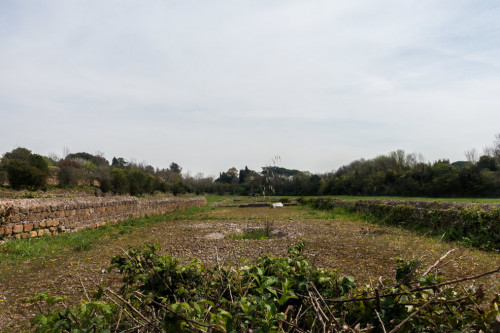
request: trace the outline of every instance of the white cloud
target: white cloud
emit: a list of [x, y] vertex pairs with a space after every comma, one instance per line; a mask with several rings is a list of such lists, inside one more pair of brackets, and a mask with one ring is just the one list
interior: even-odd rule
[[500, 9], [496, 2], [446, 1], [367, 2], [295, 1], [209, 1], [33, 1], [3, 1], [0, 5], [0, 116], [7, 125], [0, 133], [0, 152], [8, 151], [15, 145], [22, 145], [41, 153], [60, 151], [64, 147], [91, 152], [102, 150], [110, 159], [114, 155], [146, 160], [157, 166], [167, 166], [173, 160], [194, 172], [216, 173], [232, 166], [257, 168], [279, 153], [287, 167], [321, 172], [328, 171], [357, 158], [375, 156], [396, 149], [421, 152], [430, 160], [439, 158], [462, 159], [464, 150], [489, 144], [498, 131], [500, 96], [497, 91], [500, 84]]

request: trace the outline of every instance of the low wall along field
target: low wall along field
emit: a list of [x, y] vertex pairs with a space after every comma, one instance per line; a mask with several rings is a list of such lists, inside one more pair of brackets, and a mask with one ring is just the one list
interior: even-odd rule
[[202, 197], [186, 198], [162, 198], [140, 199], [128, 196], [111, 197], [71, 198], [55, 199], [17, 199], [0, 201], [0, 238], [22, 238], [37, 237], [64, 232], [72, 232], [87, 228], [95, 228], [111, 222], [117, 222], [126, 218], [157, 214], [162, 214], [183, 208], [201, 206], [206, 205], [206, 199]]
[[500, 208], [498, 204], [457, 203], [445, 202], [378, 200], [343, 201], [338, 199], [322, 198], [301, 200], [316, 208], [328, 210], [339, 207], [366, 214], [376, 217], [380, 223], [396, 225], [412, 229], [418, 229], [436, 235], [440, 235], [444, 240], [459, 241], [465, 245], [472, 246], [482, 249], [500, 251]]

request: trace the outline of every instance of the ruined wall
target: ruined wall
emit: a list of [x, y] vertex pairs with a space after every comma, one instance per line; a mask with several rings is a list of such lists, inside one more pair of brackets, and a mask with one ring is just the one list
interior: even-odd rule
[[46, 234], [56, 234], [62, 232], [72, 232], [87, 228], [95, 228], [110, 222], [116, 222], [131, 217], [166, 213], [174, 210], [189, 207], [206, 205], [206, 199], [202, 197], [186, 198], [162, 198], [140, 199], [128, 196], [111, 197], [70, 198], [56, 199], [17, 199], [0, 201], [0, 238], [20, 238], [39, 237]]

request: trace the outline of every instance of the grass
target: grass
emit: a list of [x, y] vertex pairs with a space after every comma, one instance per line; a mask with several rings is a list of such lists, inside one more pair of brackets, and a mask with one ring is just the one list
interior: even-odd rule
[[374, 200], [391, 200], [414, 201], [426, 201], [449, 202], [462, 202], [485, 203], [500, 203], [500, 198], [440, 198], [418, 197], [410, 197], [388, 196], [320, 196], [323, 198], [335, 198], [346, 201]]
[[229, 204], [238, 204], [253, 203], [258, 201], [273, 202], [280, 199], [293, 198], [288, 196], [265, 196], [267, 197], [259, 196], [251, 196], [229, 195], [213, 195], [209, 194], [204, 196], [209, 204], [211, 203], [224, 201], [224, 203]]
[[[331, 195], [327, 196], [313, 196], [309, 198], [315, 198], [319, 197], [324, 198], [335, 198], [346, 201], [375, 200], [390, 200], [413, 201], [426, 201], [449, 202], [461, 202], [484, 203], [500, 203], [500, 198], [443, 198], [421, 197], [412, 197], [390, 196], [360, 196]], [[249, 197], [233, 195], [225, 195], [223, 196], [211, 195], [206, 196], [208, 203], [218, 202], [226, 199], [228, 204], [253, 202], [265, 199], [262, 197]], [[277, 199], [286, 198], [297, 198], [299, 197], [287, 196], [281, 196], [267, 196], [265, 200], [274, 201]]]
[[[72, 252], [79, 252], [92, 249], [95, 244], [103, 243], [107, 239], [115, 239], [120, 237], [120, 235], [131, 233], [135, 230], [141, 228], [151, 226], [160, 222], [178, 217], [178, 213], [175, 214], [148, 216], [137, 218], [133, 218], [122, 221], [120, 223], [108, 224], [102, 227], [94, 229], [87, 229], [71, 233], [65, 233], [54, 236], [45, 236], [38, 239], [33, 238], [8, 241], [0, 246], [0, 267], [5, 266], [15, 265], [27, 260], [35, 261], [41, 258], [47, 259], [56, 255], [66, 254]], [[195, 208], [190, 208], [188, 213], [194, 214], [198, 209]]]
[[250, 229], [252, 230], [247, 230], [242, 233], [230, 234], [225, 237], [226, 239], [235, 240], [255, 240], [270, 239], [274, 238], [264, 229]]

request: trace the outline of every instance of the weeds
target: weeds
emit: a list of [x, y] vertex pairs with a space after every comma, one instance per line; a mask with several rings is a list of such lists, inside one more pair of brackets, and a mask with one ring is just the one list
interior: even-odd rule
[[[160, 247], [148, 244], [113, 258], [110, 269], [117, 269], [123, 277], [121, 289], [115, 290], [96, 285], [97, 290], [92, 297], [87, 294], [87, 300], [74, 307], [66, 306], [64, 298], [43, 293], [21, 300], [26, 303], [37, 305], [41, 313], [30, 321], [36, 330], [42, 332], [55, 330], [77, 332], [116, 331], [155, 332], [344, 332], [389, 332], [406, 331], [419, 332], [489, 331], [499, 313], [500, 295], [486, 295], [482, 290], [471, 285], [466, 288], [458, 287], [458, 283], [474, 280], [500, 272], [500, 268], [477, 275], [445, 282], [445, 277], [436, 273], [440, 260], [424, 272], [421, 264], [415, 260], [396, 259], [396, 276], [394, 280], [381, 281], [364, 286], [356, 285], [353, 277], [339, 275], [337, 271], [314, 267], [302, 254], [304, 243], [299, 242], [289, 247], [287, 257], [262, 256], [256, 263], [242, 262], [237, 266], [218, 264], [214, 267], [205, 267], [198, 259], [184, 265], [174, 257], [158, 254]], [[62, 311], [55, 307], [62, 304]]]
[[[251, 229], [247, 223], [247, 225], [243, 233], [236, 233], [230, 234], [225, 237], [226, 239], [237, 240], [254, 240], [271, 239], [275, 237], [272, 234], [274, 228], [274, 224], [272, 220], [265, 220], [263, 226], [259, 228], [255, 228]], [[249, 221], [250, 219], [246, 220]]]
[[230, 234], [226, 236], [226, 239], [237, 240], [255, 240], [268, 239], [273, 238], [265, 229], [259, 228], [261, 229], [248, 229], [246, 230], [242, 233]]

